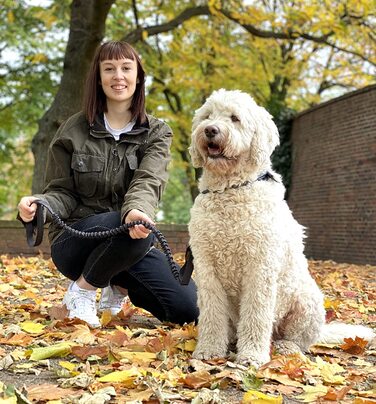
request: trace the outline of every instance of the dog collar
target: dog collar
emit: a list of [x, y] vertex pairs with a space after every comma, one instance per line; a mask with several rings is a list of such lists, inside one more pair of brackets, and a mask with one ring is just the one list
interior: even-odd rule
[[216, 193], [222, 193], [230, 189], [237, 189], [241, 187], [251, 185], [256, 182], [259, 181], [266, 181], [270, 179], [271, 179], [277, 182], [277, 181], [271, 173], [267, 171], [259, 175], [256, 180], [251, 181], [251, 180], [244, 181], [244, 182], [239, 184], [235, 184], [229, 187], [227, 187], [222, 190], [216, 190], [212, 191], [208, 189], [201, 191], [201, 194]]

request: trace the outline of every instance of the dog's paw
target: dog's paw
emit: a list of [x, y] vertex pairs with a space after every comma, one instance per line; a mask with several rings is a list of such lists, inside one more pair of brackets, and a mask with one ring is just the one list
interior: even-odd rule
[[270, 357], [269, 356], [261, 357], [257, 357], [253, 355], [239, 354], [236, 357], [236, 363], [247, 367], [252, 366], [256, 369], [257, 369], [262, 365], [270, 361]]
[[227, 352], [219, 349], [215, 350], [211, 349], [205, 349], [195, 348], [197, 349], [193, 352], [192, 356], [194, 359], [203, 360], [207, 360], [221, 358], [225, 357], [227, 354]]
[[303, 353], [300, 348], [297, 344], [291, 341], [287, 340], [278, 340], [273, 342], [273, 346], [274, 348], [279, 354], [284, 355], [299, 354], [303, 354]]

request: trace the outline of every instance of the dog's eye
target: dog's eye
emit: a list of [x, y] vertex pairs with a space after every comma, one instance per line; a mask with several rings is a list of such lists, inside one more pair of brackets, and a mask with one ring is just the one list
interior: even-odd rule
[[240, 120], [237, 116], [233, 114], [232, 116], [231, 114], [231, 118], [232, 122], [240, 122]]

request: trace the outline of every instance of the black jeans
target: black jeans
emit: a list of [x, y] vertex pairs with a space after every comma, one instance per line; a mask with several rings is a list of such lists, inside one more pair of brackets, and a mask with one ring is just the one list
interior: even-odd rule
[[[133, 304], [150, 312], [161, 321], [168, 321], [181, 324], [188, 322], [197, 321], [198, 313], [196, 287], [192, 279], [187, 286], [180, 285], [171, 272], [167, 259], [164, 254], [156, 248], [152, 248], [154, 238], [152, 234], [145, 239], [133, 239], [126, 233], [105, 239], [84, 239], [73, 236], [66, 231], [52, 244], [51, 252], [52, 259], [58, 269], [63, 275], [72, 280], [76, 280], [82, 275], [87, 282], [96, 287], [102, 288], [112, 284], [128, 289], [129, 297]], [[120, 212], [108, 212], [87, 217], [76, 222], [71, 226], [76, 229], [90, 232], [108, 230], [120, 226]]]

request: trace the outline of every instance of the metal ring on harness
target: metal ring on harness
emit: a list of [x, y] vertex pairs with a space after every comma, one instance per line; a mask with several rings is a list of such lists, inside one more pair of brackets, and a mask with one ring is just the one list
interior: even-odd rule
[[192, 274], [193, 268], [192, 262], [184, 264], [180, 271], [178, 269], [173, 259], [171, 251], [165, 238], [159, 230], [154, 226], [147, 222], [139, 220], [127, 223], [124, 224], [116, 228], [104, 231], [94, 232], [87, 232], [77, 230], [64, 223], [56, 213], [52, 211], [51, 207], [45, 201], [38, 199], [33, 201], [37, 206], [35, 218], [32, 222], [24, 222], [26, 233], [27, 242], [30, 247], [34, 247], [40, 245], [43, 239], [44, 227], [44, 215], [43, 208], [45, 208], [49, 211], [53, 223], [67, 231], [74, 236], [81, 238], [106, 238], [126, 233], [130, 228], [140, 224], [150, 230], [156, 237], [168, 261], [172, 273], [176, 280], [180, 282], [183, 286], [188, 284]]

